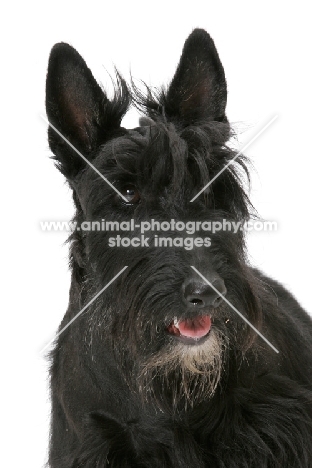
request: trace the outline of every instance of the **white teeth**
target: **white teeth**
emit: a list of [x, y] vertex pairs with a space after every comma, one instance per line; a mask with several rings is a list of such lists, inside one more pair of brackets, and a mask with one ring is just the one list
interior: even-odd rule
[[179, 328], [179, 322], [177, 318], [175, 316], [173, 323], [176, 328]]

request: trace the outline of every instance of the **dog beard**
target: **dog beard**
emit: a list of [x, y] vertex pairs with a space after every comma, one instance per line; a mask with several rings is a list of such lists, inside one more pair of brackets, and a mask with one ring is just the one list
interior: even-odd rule
[[172, 410], [175, 411], [184, 406], [184, 409], [213, 396], [220, 381], [226, 360], [226, 351], [228, 348], [228, 338], [220, 331], [213, 329], [210, 333], [208, 338], [202, 343], [197, 345], [187, 345], [179, 341], [166, 347], [149, 358], [144, 362], [138, 379], [139, 391], [145, 401], [152, 402], [157, 402], [158, 406], [168, 403]]

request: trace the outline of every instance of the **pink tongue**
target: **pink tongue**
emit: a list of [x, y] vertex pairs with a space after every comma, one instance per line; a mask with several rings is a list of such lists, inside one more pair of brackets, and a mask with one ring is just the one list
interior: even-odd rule
[[204, 316], [202, 317], [198, 317], [191, 319], [187, 319], [183, 321], [179, 322], [178, 326], [181, 336], [192, 338], [200, 338], [206, 335], [210, 331], [211, 325], [211, 320], [210, 316]]

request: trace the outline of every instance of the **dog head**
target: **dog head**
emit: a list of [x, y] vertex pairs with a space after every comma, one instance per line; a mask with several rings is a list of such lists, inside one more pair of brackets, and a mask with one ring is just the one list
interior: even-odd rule
[[[118, 73], [114, 99], [109, 100], [78, 53], [67, 44], [57, 44], [51, 52], [47, 81], [47, 113], [50, 123], [49, 142], [59, 168], [66, 177], [74, 193], [76, 229], [71, 237], [71, 259], [75, 297], [71, 304], [77, 312], [125, 266], [126, 270], [99, 296], [86, 313], [81, 340], [97, 363], [97, 372], [104, 372], [101, 364], [108, 349], [112, 352], [126, 380], [146, 397], [167, 398], [176, 406], [181, 399], [189, 401], [212, 396], [224, 375], [228, 375], [231, 362], [237, 362], [253, 343], [254, 334], [228, 304], [232, 304], [258, 327], [261, 321], [261, 313], [257, 300], [255, 280], [246, 263], [243, 231], [234, 233], [232, 229], [207, 233], [204, 223], [242, 223], [249, 217], [249, 202], [239, 175], [246, 170], [243, 157], [239, 155], [232, 166], [227, 164], [238, 155], [226, 146], [232, 132], [225, 114], [227, 92], [224, 71], [212, 39], [204, 30], [193, 30], [186, 42], [175, 74], [168, 88], [155, 92], [147, 88], [145, 95], [133, 85], [131, 90]], [[128, 245], [121, 242], [126, 233], [83, 229], [83, 223], [103, 222], [103, 220], [130, 226], [134, 219], [134, 228], [126, 232]], [[121, 126], [121, 121], [131, 102], [144, 112], [140, 127], [128, 130]], [[150, 229], [143, 238], [138, 226], [152, 221], [166, 227], [165, 233]], [[181, 223], [190, 228], [181, 232]], [[199, 190], [207, 186], [198, 197]]]

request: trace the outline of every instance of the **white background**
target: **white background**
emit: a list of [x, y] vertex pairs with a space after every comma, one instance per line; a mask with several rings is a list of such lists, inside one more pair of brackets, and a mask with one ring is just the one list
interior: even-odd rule
[[[86, 2], [13, 2], [2, 10], [1, 42], [1, 171], [2, 209], [1, 216], [2, 280], [1, 401], [1, 422], [4, 426], [5, 441], [1, 454], [2, 465], [8, 468], [24, 467], [41, 468], [45, 462], [48, 437], [48, 420], [47, 363], [38, 352], [51, 339], [67, 307], [69, 279], [65, 233], [42, 233], [39, 227], [39, 220], [70, 219], [73, 213], [71, 197], [62, 177], [52, 165], [46, 137], [46, 125], [39, 117], [44, 111], [44, 87], [49, 52], [54, 43], [64, 40], [74, 46], [85, 59], [96, 77], [105, 86], [110, 86], [107, 71], [112, 72], [114, 64], [128, 79], [130, 66], [133, 76], [155, 86], [170, 82], [177, 64], [184, 41], [194, 27], [204, 27], [214, 39], [226, 72], [229, 93], [228, 102], [228, 116], [243, 132], [238, 139], [243, 145], [275, 114], [279, 119], [246, 151], [256, 169], [252, 174], [252, 201], [263, 218], [279, 221], [279, 232], [251, 234], [249, 241], [252, 262], [291, 289], [304, 307], [311, 311], [311, 175], [310, 111], [311, 103], [311, 37], [310, 12], [307, 1], [286, 2], [204, 1], [179, 2], [161, 1], [90, 1]], [[137, 117], [131, 112], [125, 123], [131, 126], [137, 126]]]

